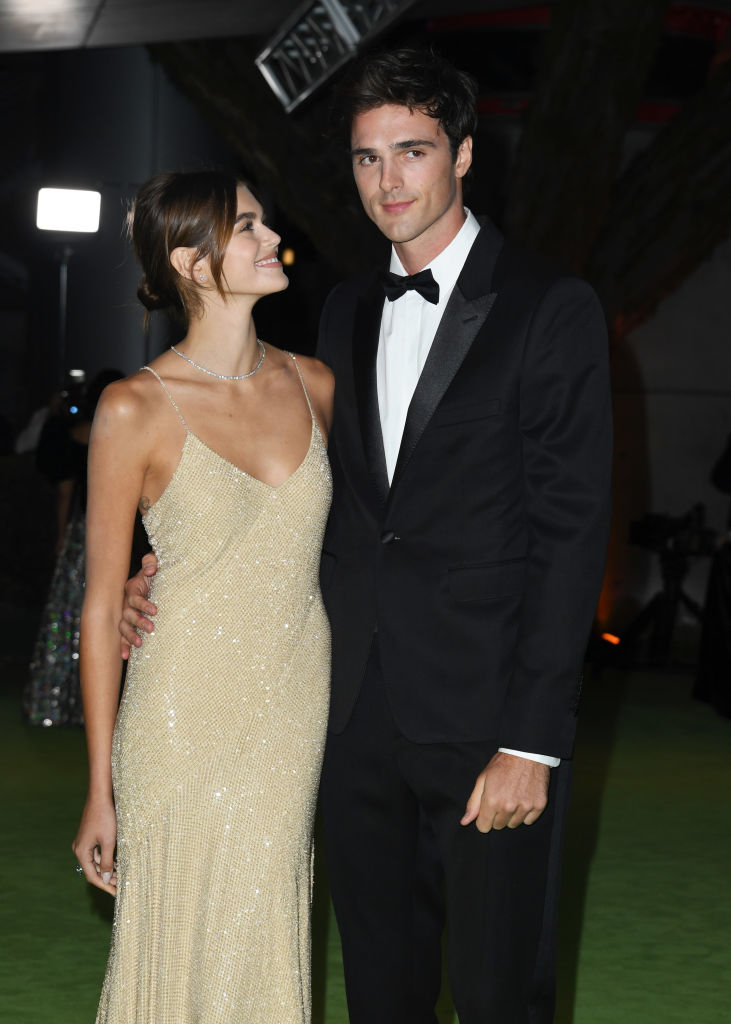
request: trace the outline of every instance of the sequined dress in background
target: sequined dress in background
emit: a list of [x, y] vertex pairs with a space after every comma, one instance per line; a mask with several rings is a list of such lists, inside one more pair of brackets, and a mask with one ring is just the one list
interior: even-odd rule
[[97, 1019], [98, 1024], [307, 1024], [310, 1020], [310, 922], [313, 820], [324, 742], [329, 694], [329, 628], [317, 584], [321, 542], [329, 507], [331, 486], [326, 448], [313, 416], [310, 449], [298, 468], [281, 487], [270, 487], [223, 459], [190, 431], [178, 409], [187, 433], [179, 464], [164, 493], [144, 517], [159, 564], [151, 597], [158, 607], [155, 633], [133, 652], [114, 736], [112, 762], [118, 820], [118, 885], [112, 946]]
[[26, 720], [34, 726], [83, 725], [79, 675], [79, 636], [81, 609], [84, 597], [85, 563], [85, 514], [87, 445], [74, 442], [69, 433], [66, 453], [59, 460], [55, 480], [74, 478], [75, 490], [70, 518], [57, 559], [35, 642], [23, 703]]

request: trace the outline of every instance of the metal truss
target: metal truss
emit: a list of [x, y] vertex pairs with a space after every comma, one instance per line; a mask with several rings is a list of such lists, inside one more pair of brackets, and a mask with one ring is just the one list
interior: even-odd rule
[[307, 0], [292, 16], [269, 44], [256, 58], [256, 64], [287, 112], [291, 112], [326, 81], [365, 44], [382, 32], [388, 25], [413, 4], [414, 0], [314, 0]]

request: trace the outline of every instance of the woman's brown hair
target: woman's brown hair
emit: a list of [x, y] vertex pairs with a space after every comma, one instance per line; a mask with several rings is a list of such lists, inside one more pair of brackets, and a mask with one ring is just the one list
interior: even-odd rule
[[201, 314], [202, 306], [199, 289], [195, 282], [179, 274], [170, 261], [171, 252], [178, 247], [193, 249], [193, 264], [205, 257], [208, 261], [211, 275], [218, 291], [225, 300], [223, 261], [226, 249], [234, 229], [237, 206], [237, 186], [243, 183], [233, 175], [220, 171], [162, 173], [151, 179], [140, 188], [128, 215], [128, 231], [144, 275], [136, 294], [148, 312], [158, 309], [173, 309], [187, 320]]

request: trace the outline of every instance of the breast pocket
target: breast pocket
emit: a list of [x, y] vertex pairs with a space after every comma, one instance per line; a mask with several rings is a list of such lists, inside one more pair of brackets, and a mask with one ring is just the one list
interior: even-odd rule
[[496, 601], [510, 597], [519, 596], [523, 593], [525, 577], [525, 557], [500, 562], [475, 565], [454, 567], [449, 569], [447, 575], [447, 583], [449, 594], [456, 603], [468, 603]]
[[500, 400], [496, 398], [441, 409], [434, 415], [433, 424], [439, 427], [476, 421], [497, 415], [500, 411]]

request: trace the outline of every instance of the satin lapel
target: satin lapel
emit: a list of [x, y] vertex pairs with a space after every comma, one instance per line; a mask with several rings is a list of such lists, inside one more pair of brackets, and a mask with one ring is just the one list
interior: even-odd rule
[[379, 285], [375, 283], [358, 301], [353, 341], [353, 364], [357, 407], [366, 461], [380, 502], [385, 505], [388, 494], [389, 486], [378, 403], [377, 389], [376, 360], [384, 295]]
[[465, 298], [458, 284], [453, 291], [442, 318], [408, 410], [402, 441], [391, 487], [391, 494], [398, 483], [401, 474], [443, 396], [460, 367], [476, 336], [486, 320], [497, 296], [496, 291], [469, 299]]

